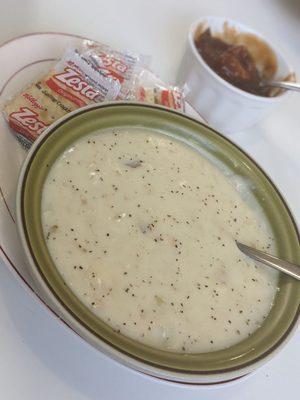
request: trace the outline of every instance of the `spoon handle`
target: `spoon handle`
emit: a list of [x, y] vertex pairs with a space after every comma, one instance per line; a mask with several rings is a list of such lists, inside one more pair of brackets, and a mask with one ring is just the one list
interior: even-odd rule
[[277, 269], [299, 280], [300, 280], [300, 266], [296, 264], [289, 262], [285, 260], [282, 260], [274, 256], [255, 249], [248, 246], [237, 241], [236, 242], [238, 248], [245, 254], [251, 258], [255, 260]]
[[264, 84], [272, 87], [276, 87], [288, 90], [300, 91], [300, 83], [291, 82], [279, 81], [268, 81]]

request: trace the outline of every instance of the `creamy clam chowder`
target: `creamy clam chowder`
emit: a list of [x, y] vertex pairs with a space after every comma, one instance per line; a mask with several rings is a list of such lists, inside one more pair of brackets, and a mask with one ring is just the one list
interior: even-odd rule
[[274, 240], [256, 210], [248, 205], [229, 178], [207, 158], [185, 143], [174, 138], [148, 130], [135, 128], [101, 132], [83, 138], [75, 142], [60, 156], [51, 168], [43, 188], [42, 205], [42, 219], [45, 238], [52, 258], [65, 282], [85, 305], [117, 332], [150, 346], [170, 351], [192, 353], [213, 351], [231, 346], [245, 339], [260, 327], [270, 310], [277, 288], [277, 272], [258, 265], [241, 254], [235, 243], [235, 239], [263, 250], [272, 249]]

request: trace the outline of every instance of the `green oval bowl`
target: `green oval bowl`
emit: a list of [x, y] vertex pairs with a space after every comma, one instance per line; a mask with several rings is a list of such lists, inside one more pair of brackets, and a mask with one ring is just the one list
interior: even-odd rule
[[299, 244], [299, 236], [295, 222], [282, 196], [268, 177], [262, 170], [248, 155], [226, 138], [207, 126], [185, 115], [159, 107], [130, 103], [115, 103], [104, 105], [94, 105], [69, 114], [48, 129], [33, 146], [25, 162], [20, 176], [17, 203], [18, 226], [24, 248], [29, 259], [33, 275], [43, 286], [44, 295], [51, 301], [56, 302], [71, 326], [76, 325], [75, 330], [82, 329], [80, 334], [91, 343], [120, 361], [132, 367], [157, 376], [189, 382], [208, 382], [236, 377], [254, 369], [272, 355], [287, 339], [295, 327], [299, 314], [300, 290], [299, 282], [285, 275], [280, 275], [278, 292], [272, 309], [262, 326], [247, 339], [227, 349], [208, 353], [192, 354], [178, 354], [149, 347], [113, 331], [113, 329], [98, 318], [76, 297], [63, 280], [49, 254], [43, 232], [41, 218], [41, 199], [43, 184], [53, 163], [70, 144], [82, 136], [110, 128], [131, 127], [143, 127], [184, 140], [196, 148], [208, 154], [226, 169], [239, 176], [251, 181], [251, 191], [261, 206], [273, 230], [278, 251], [278, 256], [291, 261], [300, 263]]

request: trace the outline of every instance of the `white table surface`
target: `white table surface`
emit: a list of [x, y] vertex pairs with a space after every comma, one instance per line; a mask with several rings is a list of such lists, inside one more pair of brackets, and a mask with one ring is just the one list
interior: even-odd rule
[[[102, 399], [112, 400], [193, 399], [244, 399], [270, 399], [275, 400], [285, 398], [291, 400], [299, 398], [300, 354], [300, 329], [288, 344], [275, 358], [246, 381], [224, 389], [184, 388], [156, 381], [120, 366], [89, 347], [47, 313], [19, 284], [4, 265], [0, 261], [0, 399], [9, 400], [69, 399], [73, 400]], [[0, 42], [21, 34], [37, 31], [60, 31], [80, 34], [138, 52], [153, 55], [152, 68], [165, 80], [173, 82], [183, 50], [188, 28], [193, 20], [204, 15], [220, 15], [240, 20], [262, 32], [281, 46], [300, 77], [300, 4], [298, 0], [148, 0], [79, 0], [0, 0]], [[299, 223], [300, 220], [300, 192], [299, 185], [300, 163], [300, 95], [294, 95], [289, 101], [260, 125], [247, 131], [232, 135], [232, 139], [253, 155], [274, 180], [287, 199]]]

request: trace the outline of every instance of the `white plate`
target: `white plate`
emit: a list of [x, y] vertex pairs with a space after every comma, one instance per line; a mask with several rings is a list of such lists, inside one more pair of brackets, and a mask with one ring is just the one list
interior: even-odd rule
[[[25, 289], [50, 312], [56, 316], [60, 322], [65, 323], [59, 316], [51, 304], [46, 303], [31, 277], [19, 239], [15, 222], [15, 195], [19, 171], [27, 152], [22, 148], [13, 135], [2, 114], [0, 120], [0, 256], [11, 271]], [[0, 57], [2, 61], [0, 75], [0, 109], [4, 102], [45, 71], [60, 57], [66, 47], [75, 46], [83, 38], [78, 36], [59, 33], [35, 33], [16, 38], [0, 46]], [[186, 112], [190, 115], [204, 121], [193, 109], [190, 105], [186, 103]], [[152, 74], [149, 73], [148, 81], [162, 82]], [[224, 386], [223, 383], [209, 386]], [[232, 384], [238, 380], [234, 380], [225, 384]]]

